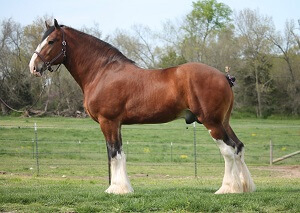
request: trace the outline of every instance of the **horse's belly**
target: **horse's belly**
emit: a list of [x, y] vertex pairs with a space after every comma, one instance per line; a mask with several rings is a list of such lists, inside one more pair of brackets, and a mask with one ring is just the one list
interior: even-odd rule
[[181, 115], [184, 110], [183, 108], [179, 106], [181, 104], [175, 103], [171, 104], [163, 104], [160, 106], [154, 106], [149, 105], [145, 107], [139, 106], [138, 106], [134, 109], [129, 110], [126, 114], [128, 115], [124, 117], [123, 122], [125, 124], [145, 124], [164, 123], [169, 122], [176, 119]]
[[125, 118], [122, 123], [125, 124], [147, 124], [164, 123], [169, 122], [176, 119], [178, 116], [177, 114], [173, 114], [165, 112], [161, 112], [157, 113], [144, 113], [146, 114], [138, 113], [136, 114]]

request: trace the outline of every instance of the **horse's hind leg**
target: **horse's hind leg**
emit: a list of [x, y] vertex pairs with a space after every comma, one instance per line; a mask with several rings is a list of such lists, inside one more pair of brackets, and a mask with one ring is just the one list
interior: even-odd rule
[[238, 139], [228, 122], [224, 125], [226, 130], [226, 131], [230, 138], [234, 139], [233, 140], [236, 144], [237, 150], [237, 154], [235, 154], [235, 158], [236, 162], [239, 172], [240, 179], [243, 187], [243, 191], [246, 192], [251, 192], [255, 191], [255, 187], [256, 188], [250, 173], [244, 160], [244, 146], [242, 142]]
[[104, 192], [115, 194], [124, 194], [128, 193], [133, 192], [127, 173], [126, 168], [126, 157], [122, 149], [122, 145], [120, 125], [115, 122], [107, 120], [101, 120], [100, 123], [101, 128], [106, 140], [108, 156], [109, 170], [109, 181], [110, 187]]
[[241, 183], [239, 168], [236, 161], [236, 145], [234, 141], [229, 137], [224, 128], [222, 124], [218, 123], [203, 123], [205, 126], [209, 131], [212, 137], [217, 144], [224, 159], [225, 163], [225, 169], [224, 176], [221, 188], [215, 193], [217, 194], [232, 193], [241, 193], [244, 191], [243, 188], [242, 181]]

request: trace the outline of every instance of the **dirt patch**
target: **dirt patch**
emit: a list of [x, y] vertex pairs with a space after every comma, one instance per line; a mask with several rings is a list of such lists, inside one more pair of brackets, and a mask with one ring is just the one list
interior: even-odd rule
[[300, 178], [300, 165], [296, 165], [292, 166], [277, 166], [259, 167], [255, 168], [258, 170], [262, 170], [269, 171], [275, 174], [276, 176], [286, 178]]

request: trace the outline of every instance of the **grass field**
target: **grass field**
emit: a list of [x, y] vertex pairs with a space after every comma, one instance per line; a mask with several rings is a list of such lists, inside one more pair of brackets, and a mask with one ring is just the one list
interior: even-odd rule
[[[274, 158], [280, 157], [300, 149], [300, 120], [269, 120], [247, 119], [233, 119], [231, 123], [233, 128], [246, 147], [246, 160], [257, 187], [257, 192], [248, 194], [214, 195], [213, 193], [220, 187], [223, 175], [224, 164], [217, 147], [205, 129], [201, 125], [197, 126], [197, 162], [198, 178], [194, 177], [193, 125], [185, 125], [183, 119], [171, 123], [156, 125], [142, 125], [124, 126], [122, 131], [123, 141], [123, 149], [127, 153], [128, 163], [128, 171], [135, 193], [123, 196], [110, 195], [103, 193], [107, 186], [107, 160], [105, 142], [97, 124], [89, 119], [57, 118], [28, 118], [0, 117], [0, 212], [151, 212], [300, 212], [300, 160], [299, 155], [269, 167], [269, 143], [271, 139], [274, 145]], [[33, 126], [36, 121], [38, 127], [39, 175], [37, 175], [35, 136]]]

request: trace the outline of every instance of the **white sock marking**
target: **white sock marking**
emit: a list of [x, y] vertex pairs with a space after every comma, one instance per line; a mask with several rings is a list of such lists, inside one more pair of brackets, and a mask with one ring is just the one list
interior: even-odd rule
[[247, 166], [244, 161], [244, 149], [237, 155], [235, 155], [237, 165], [240, 172], [240, 174], [239, 174], [243, 188], [243, 191], [246, 192], [251, 192], [255, 191], [256, 188], [250, 173], [247, 167]]
[[133, 192], [133, 189], [131, 185], [127, 174], [126, 167], [126, 157], [123, 151], [121, 154], [117, 153], [117, 155], [113, 158], [111, 160], [111, 184], [107, 190], [105, 191], [108, 193], [119, 194], [123, 194]]
[[[225, 169], [223, 181], [221, 188], [215, 193], [217, 194], [230, 193], [251, 192], [255, 191], [256, 188], [250, 173], [244, 161], [244, 147], [239, 154], [236, 154], [236, 150], [230, 146], [226, 144], [221, 140], [217, 140], [213, 138], [219, 147], [220, 151], [223, 156], [225, 163]], [[210, 134], [212, 130], [208, 130]]]
[[241, 193], [243, 192], [243, 188], [239, 174], [240, 174], [240, 172], [236, 162], [235, 153], [235, 151], [233, 147], [229, 146], [226, 144], [221, 140], [215, 140], [217, 144], [218, 145], [225, 162], [225, 169], [224, 176], [221, 188], [215, 193], [217, 194], [230, 193]]

